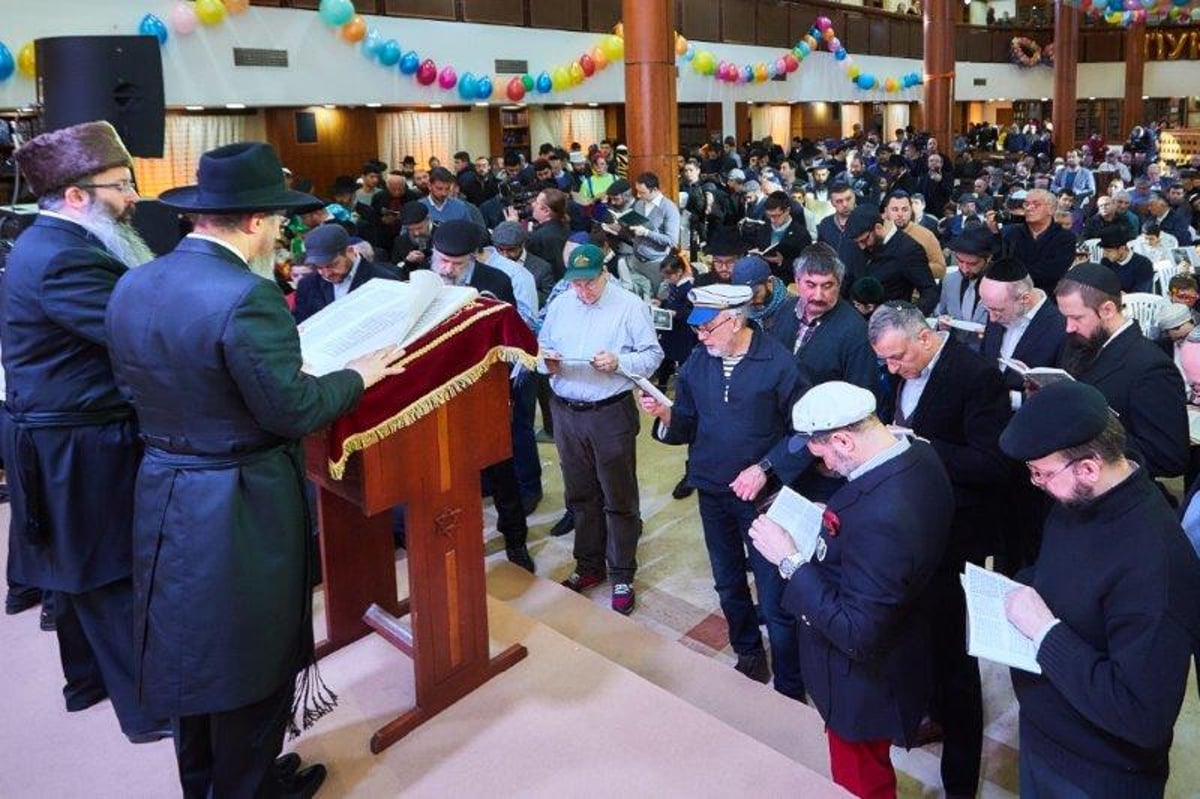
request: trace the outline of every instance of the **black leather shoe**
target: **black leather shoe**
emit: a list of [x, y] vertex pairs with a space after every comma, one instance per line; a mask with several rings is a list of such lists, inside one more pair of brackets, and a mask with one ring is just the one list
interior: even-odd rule
[[771, 680], [771, 671], [766, 654], [766, 652], [748, 655], [739, 655], [734, 669], [753, 680], [765, 684]]
[[573, 512], [568, 509], [560, 519], [551, 529], [549, 533], [551, 537], [560, 537], [568, 534], [575, 528], [575, 522]]
[[169, 723], [161, 727], [134, 734], [127, 735], [128, 740], [134, 744], [140, 744], [151, 743], [168, 738], [173, 737], [173, 732]]
[[523, 545], [515, 547], [510, 547], [506, 548], [506, 555], [509, 562], [522, 568], [531, 573], [535, 573], [535, 564], [526, 546]]
[[672, 497], [677, 500], [681, 500], [690, 496], [696, 490], [689, 484], [686, 474], [676, 485], [672, 491]]
[[325, 780], [327, 775], [326, 767], [322, 764], [314, 764], [298, 772], [285, 784], [283, 796], [289, 799], [308, 799], [316, 794]]
[[298, 771], [302, 762], [301, 758], [297, 753], [292, 752], [279, 756], [274, 762], [273, 767], [273, 772], [276, 780], [282, 783], [287, 783], [291, 781]]
[[16, 615], [40, 604], [42, 596], [42, 589], [26, 586], [18, 588], [10, 587], [6, 595], [5, 606], [5, 615]]

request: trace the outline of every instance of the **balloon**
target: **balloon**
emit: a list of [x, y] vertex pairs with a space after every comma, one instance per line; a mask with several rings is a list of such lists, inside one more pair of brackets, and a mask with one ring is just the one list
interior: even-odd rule
[[696, 54], [691, 63], [693, 71], [701, 75], [710, 74], [710, 70], [715, 66], [715, 59], [713, 53], [706, 50], [702, 50]]
[[506, 95], [509, 100], [515, 103], [520, 102], [525, 96], [525, 87], [522, 81], [519, 77], [514, 77], [506, 84]]
[[790, 52], [783, 57], [785, 64], [786, 72], [791, 73], [797, 71], [800, 65], [799, 59]]
[[331, 26], [341, 26], [352, 20], [355, 15], [355, 9], [352, 0], [321, 0], [319, 7], [319, 15], [322, 21]]
[[240, 14], [246, 12], [249, 8], [250, 3], [249, 0], [225, 0], [225, 5], [229, 14], [234, 15]]
[[1142, 0], [1142, 5], [1147, 9], [1153, 9], [1157, 4], [1158, 0]]
[[452, 66], [446, 66], [439, 72], [437, 80], [440, 87], [447, 90], [453, 88], [456, 84], [458, 80], [458, 75]]
[[696, 52], [695, 45], [689, 42], [686, 50], [683, 56], [684, 60], [690, 62], [695, 56]]
[[21, 75], [28, 78], [32, 78], [36, 77], [36, 55], [34, 42], [31, 41], [24, 44], [18, 51], [16, 59], [17, 68]]
[[754, 70], [752, 66], [746, 65], [741, 72], [741, 78], [746, 82], [752, 82], [754, 79]]
[[894, 92], [898, 90], [899, 86], [897, 81], [894, 77], [890, 77], [885, 80], [884, 85], [885, 91], [890, 92]]
[[766, 65], [766, 74], [769, 79], [773, 79], [780, 74], [782, 74], [778, 67], [777, 62], [772, 62]]
[[367, 29], [365, 21], [361, 17], [357, 16], [341, 28], [341, 35], [344, 40], [348, 42], [355, 43], [362, 41], [366, 35]]
[[798, 57], [802, 59], [811, 54], [811, 46], [806, 42], [802, 41], [797, 44], [796, 48], [799, 52]]
[[1174, 5], [1180, 7], [1186, 6], [1190, 0], [1173, 0]]
[[623, 26], [623, 22], [618, 22], [613, 28], [613, 35], [619, 38], [623, 39], [624, 35]]
[[579, 60], [579, 64], [582, 69], [585, 76], [590, 77], [595, 73], [596, 69], [595, 62], [589, 54], [583, 54]]
[[535, 87], [537, 91], [542, 94], [546, 94], [552, 91], [553, 87], [553, 81], [551, 77], [547, 72], [543, 71], [538, 76], [536, 80]]
[[194, 10], [197, 18], [202, 24], [210, 26], [220, 23], [224, 18], [227, 10], [221, 0], [197, 0]]
[[404, 53], [401, 58], [399, 64], [400, 73], [407, 75], [412, 75], [416, 73], [420, 66], [420, 61], [419, 57], [415, 51], [410, 50]]
[[816, 28], [821, 31], [826, 30], [830, 28], [832, 24], [831, 20], [828, 17], [822, 16], [816, 20]]
[[856, 80], [857, 85], [860, 89], [867, 90], [872, 89], [876, 83], [875, 77], [869, 73], [861, 73]]
[[822, 34], [822, 38], [827, 42], [832, 41], [836, 36], [834, 29], [830, 28], [826, 28]]
[[616, 61], [621, 59], [624, 54], [624, 43], [622, 38], [614, 35], [604, 37], [600, 45], [609, 61]]
[[675, 51], [678, 56], [682, 56], [687, 51], [689, 43], [687, 39], [677, 34], [675, 41]]
[[780, 74], [787, 74], [789, 71], [786, 60], [782, 57], [780, 57], [771, 65], [774, 69], [773, 77]]
[[536, 83], [534, 78], [528, 74], [521, 75], [521, 81], [526, 92], [533, 91], [536, 87]]
[[608, 66], [609, 61], [602, 48], [597, 46], [592, 49], [590, 54], [597, 69], [602, 70]]
[[573, 61], [568, 69], [568, 74], [572, 85], [577, 85], [583, 82], [586, 76], [586, 75], [580, 63]]
[[1196, 7], [1191, 10], [1190, 17], [1193, 22], [1200, 22], [1200, 7]]
[[837, 61], [843, 61], [847, 58], [848, 54], [845, 49], [839, 49], [834, 51], [834, 56]]
[[551, 75], [552, 88], [557, 91], [563, 91], [567, 89], [571, 86], [571, 79], [567, 70], [561, 66], [553, 69]]
[[458, 80], [458, 90], [461, 98], [468, 101], [474, 100], [476, 95], [476, 80], [472, 73], [468, 71], [461, 76]]
[[490, 76], [481, 76], [476, 82], [476, 97], [480, 100], [486, 100], [490, 99], [494, 92], [494, 85]]
[[835, 52], [840, 49], [843, 49], [840, 40], [836, 37], [834, 37], [829, 40], [828, 45], [828, 50]]
[[851, 80], [855, 80], [861, 72], [860, 67], [856, 65], [852, 65], [846, 68], [846, 73]]
[[427, 86], [432, 84], [437, 80], [438, 74], [436, 64], [430, 59], [425, 59], [420, 65], [416, 74], [418, 82], [422, 85]]
[[401, 47], [398, 41], [394, 39], [389, 39], [381, 45], [377, 53], [377, 57], [382, 65], [389, 67], [397, 65], [401, 59], [402, 53]]
[[360, 46], [361, 51], [363, 55], [370, 59], [374, 59], [377, 55], [379, 50], [382, 46], [383, 42], [377, 30], [372, 27], [367, 33]]
[[142, 19], [139, 25], [138, 31], [140, 35], [157, 37], [160, 45], [166, 44], [169, 37], [167, 26], [160, 18], [152, 14], [146, 14]]
[[198, 21], [192, 6], [188, 3], [180, 1], [173, 6], [170, 15], [171, 26], [175, 32], [181, 35], [189, 35], [195, 31]]
[[0, 41], [0, 82], [9, 79], [15, 70], [15, 62], [11, 51]]

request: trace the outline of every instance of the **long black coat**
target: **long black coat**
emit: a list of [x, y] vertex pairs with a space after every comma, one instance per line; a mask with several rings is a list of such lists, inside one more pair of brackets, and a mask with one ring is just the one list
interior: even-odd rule
[[114, 286], [126, 269], [84, 228], [68, 220], [43, 214], [21, 235], [9, 257], [5, 276], [0, 323], [7, 396], [2, 442], [12, 502], [8, 579], [44, 588], [80, 593], [131, 575], [131, 532], [134, 482], [141, 450], [129, 405], [117, 389], [109, 359], [104, 313]]
[[147, 449], [138, 476], [134, 527], [135, 675], [144, 709], [158, 717], [220, 712], [262, 700], [292, 678], [311, 655], [310, 526], [307, 517], [298, 439], [351, 409], [363, 390], [360, 376], [347, 369], [319, 378], [303, 375], [297, 330], [275, 285], [251, 273], [243, 260], [218, 244], [189, 236], [173, 252], [129, 273], [113, 292], [106, 323], [116, 379], [137, 410]]
[[[334, 301], [333, 284], [324, 279], [318, 273], [310, 273], [300, 280], [296, 289], [296, 301], [293, 315], [297, 323], [301, 323]], [[352, 292], [372, 278], [399, 279], [399, 273], [392, 268], [364, 260], [360, 260], [348, 290]]]
[[910, 747], [933, 690], [930, 645], [932, 612], [926, 592], [945, 550], [953, 507], [952, 491], [944, 466], [928, 444], [912, 440], [910, 449], [839, 488], [826, 505], [840, 519], [837, 534], [821, 533], [826, 554], [799, 568], [789, 581], [780, 603], [799, 620], [801, 663], [807, 689], [824, 721], [840, 736], [853, 742], [885, 738]]
[[[1012, 358], [1020, 361], [1030, 367], [1053, 367], [1059, 364], [1066, 335], [1065, 320], [1052, 299], [1048, 297], [1035, 314], [1014, 349]], [[985, 330], [982, 345], [982, 354], [990, 364], [998, 364], [1005, 328], [1001, 325], [989, 321]], [[1023, 387], [1023, 377], [1013, 369], [1006, 369], [1002, 376], [1008, 390], [1020, 391]]]

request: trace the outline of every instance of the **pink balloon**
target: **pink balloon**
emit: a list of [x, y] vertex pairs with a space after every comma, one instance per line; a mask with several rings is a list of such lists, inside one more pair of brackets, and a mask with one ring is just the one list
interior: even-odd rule
[[458, 77], [454, 69], [449, 66], [445, 66], [438, 75], [438, 82], [440, 87], [447, 90], [452, 88], [456, 85]]
[[775, 63], [776, 70], [777, 74], [785, 74], [789, 71], [788, 68], [787, 63], [784, 58], [780, 57]]
[[827, 17], [821, 16], [816, 21], [816, 26], [819, 30], [823, 31], [831, 27], [831, 20]]
[[169, 16], [173, 30], [180, 35], [189, 35], [197, 29], [198, 21], [193, 7], [190, 3], [180, 2], [175, 3], [171, 10]]

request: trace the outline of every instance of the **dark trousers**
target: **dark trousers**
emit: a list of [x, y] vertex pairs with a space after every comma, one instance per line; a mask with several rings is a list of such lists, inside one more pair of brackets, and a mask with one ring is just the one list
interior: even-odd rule
[[262, 701], [224, 712], [185, 716], [172, 720], [179, 775], [184, 799], [202, 799], [228, 797], [263, 799], [282, 796], [282, 786], [275, 778], [272, 765], [282, 750], [284, 735], [294, 692], [294, 681], [290, 680]]
[[542, 468], [535, 437], [535, 421], [539, 375], [522, 369], [512, 386], [512, 447], [514, 464], [521, 496], [539, 496], [542, 492]]
[[131, 579], [123, 579], [83, 593], [55, 592], [56, 632], [66, 685], [64, 691], [68, 710], [80, 710], [109, 695], [122, 731], [127, 735], [135, 735], [163, 728], [167, 722], [148, 718], [139, 705], [134, 684], [133, 595]]
[[977, 792], [981, 765], [983, 723], [981, 682], [978, 661], [966, 653], [966, 614], [965, 599], [958, 576], [964, 570], [965, 560], [957, 560], [952, 563], [943, 563], [930, 585], [931, 605], [939, 610], [933, 615], [932, 628], [934, 695], [930, 715], [942, 725], [944, 733], [940, 772], [946, 794], [975, 796]]
[[497, 528], [504, 538], [507, 549], [525, 545], [527, 538], [527, 525], [521, 498], [521, 493], [513, 458], [506, 460], [483, 469], [481, 475], [491, 484], [492, 496], [498, 517]]
[[1019, 795], [1024, 799], [1088, 799], [1088, 793], [1074, 784], [1049, 763], [1023, 747], [1019, 754]]
[[636, 442], [640, 421], [632, 395], [626, 395], [621, 401], [589, 410], [574, 410], [558, 399], [554, 404], [555, 427], [554, 434], [564, 480], [565, 503], [575, 515], [575, 556], [579, 574], [604, 574], [607, 568], [613, 583], [631, 583], [636, 569], [636, 550], [641, 531], [640, 503], [636, 470]]
[[763, 643], [758, 620], [746, 575], [747, 559], [753, 573], [761, 612], [766, 621], [776, 691], [795, 698], [803, 698], [804, 688], [800, 665], [796, 619], [779, 604], [785, 584], [776, 567], [764, 558], [749, 540], [748, 531], [758, 512], [754, 503], [740, 500], [730, 491], [714, 492], [701, 489], [698, 494], [699, 507], [706, 545], [721, 609], [727, 621], [732, 648], [739, 656], [763, 653]]
[[538, 373], [535, 377], [536, 400], [542, 416], [543, 429], [548, 435], [553, 435], [554, 431], [552, 405], [552, 399], [553, 395], [549, 385], [549, 376]]

